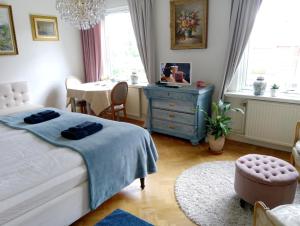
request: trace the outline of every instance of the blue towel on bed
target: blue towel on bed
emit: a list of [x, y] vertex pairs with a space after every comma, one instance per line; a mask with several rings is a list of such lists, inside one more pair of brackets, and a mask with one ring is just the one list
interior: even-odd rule
[[30, 124], [35, 124], [40, 123], [56, 118], [60, 116], [60, 114], [52, 110], [44, 110], [46, 111], [39, 112], [35, 114], [33, 114], [24, 118], [24, 122]]
[[99, 131], [103, 128], [102, 124], [93, 122], [92, 122], [87, 121], [80, 124], [70, 128], [61, 132], [61, 135], [65, 138], [73, 140], [78, 140], [86, 137], [87, 136], [91, 135]]
[[[57, 109], [48, 108], [44, 110], [53, 110], [59, 113], [60, 117], [38, 124], [27, 124], [22, 120], [28, 115], [37, 113], [38, 111], [25, 112], [4, 116], [0, 116], [0, 121], [5, 125], [18, 129], [24, 129], [29, 131], [46, 141], [54, 145], [58, 146], [71, 148], [81, 154], [85, 161], [87, 168], [89, 180], [90, 208], [95, 209], [102, 203], [138, 178], [144, 178], [148, 174], [156, 172], [156, 162], [158, 155], [153, 141], [148, 131], [140, 127], [131, 124], [102, 119], [97, 117], [81, 114], [62, 111]], [[103, 125], [102, 131], [79, 140], [70, 140], [66, 139], [61, 136], [61, 131], [87, 121], [99, 123]]]

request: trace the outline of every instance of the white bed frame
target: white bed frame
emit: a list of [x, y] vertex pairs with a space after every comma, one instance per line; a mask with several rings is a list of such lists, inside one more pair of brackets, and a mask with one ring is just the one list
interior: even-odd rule
[[[11, 221], [7, 222], [4, 226], [41, 226], [39, 225], [48, 226], [58, 226], [69, 225], [90, 211], [89, 204], [89, 200], [88, 185], [86, 181], [71, 190], [32, 210], [22, 215]], [[31, 110], [40, 108], [44, 106], [31, 104], [29, 101], [29, 92], [26, 82], [16, 82], [12, 83], [4, 83], [0, 84], [0, 96], [5, 97], [0, 99], [0, 115], [5, 115], [23, 111]]]
[[89, 203], [88, 183], [86, 181], [80, 185], [48, 202], [5, 224], [2, 226], [55, 226], [65, 226], [69, 225], [74, 222], [81, 217], [90, 212]]
[[[3, 226], [65, 226], [69, 225], [91, 211], [89, 205], [89, 199], [88, 182], [84, 182], [71, 190], [32, 210], [4, 224]], [[0, 84], [0, 96], [5, 97], [0, 100], [0, 115], [5, 115], [23, 111], [31, 110], [40, 108], [44, 106], [30, 104], [28, 90], [26, 82], [16, 82], [10, 83]], [[145, 186], [145, 182], [144, 178], [140, 179], [142, 190]]]

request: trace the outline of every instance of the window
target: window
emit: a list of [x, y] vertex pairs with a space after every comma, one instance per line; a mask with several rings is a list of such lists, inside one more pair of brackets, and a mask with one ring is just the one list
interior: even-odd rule
[[128, 9], [119, 9], [107, 13], [105, 17], [104, 28], [104, 77], [118, 81], [130, 80], [131, 72], [136, 72], [139, 77], [139, 82], [147, 82], [147, 80], [144, 69], [138, 50], [130, 15]]
[[300, 0], [264, 0], [256, 19], [251, 35], [240, 64], [236, 73], [238, 77], [238, 89], [249, 89], [258, 76], [263, 76], [267, 82], [269, 87], [276, 82], [280, 87], [281, 91], [292, 91], [300, 93], [300, 31], [299, 27], [300, 23], [300, 15], [299, 11], [300, 7]]

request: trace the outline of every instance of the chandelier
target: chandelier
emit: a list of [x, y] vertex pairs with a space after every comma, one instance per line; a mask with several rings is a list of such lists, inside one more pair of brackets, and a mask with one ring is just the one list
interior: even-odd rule
[[56, 0], [56, 8], [59, 12], [61, 16], [62, 19], [66, 22], [79, 29], [84, 30], [90, 29], [100, 22], [102, 16], [103, 16], [105, 8], [105, 0]]

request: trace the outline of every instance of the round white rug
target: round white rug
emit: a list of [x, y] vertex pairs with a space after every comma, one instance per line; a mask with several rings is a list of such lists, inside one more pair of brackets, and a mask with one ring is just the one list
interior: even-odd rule
[[[175, 186], [175, 195], [179, 205], [187, 217], [198, 225], [205, 226], [231, 226], [229, 225], [241, 226], [252, 225], [253, 212], [248, 204], [245, 209], [240, 207], [239, 200], [234, 190], [234, 177], [235, 167], [233, 161], [216, 161], [207, 163], [200, 164], [186, 170], [177, 178]], [[294, 203], [300, 203], [300, 186], [298, 186]]]

